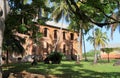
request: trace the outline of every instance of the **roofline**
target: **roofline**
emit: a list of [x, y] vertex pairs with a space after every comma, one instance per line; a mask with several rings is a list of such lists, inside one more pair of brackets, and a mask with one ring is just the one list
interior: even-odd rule
[[[41, 26], [46, 26], [54, 28], [61, 29], [61, 27], [59, 27], [51, 25], [46, 24]], [[70, 30], [66, 28], [62, 28], [62, 30], [65, 30], [70, 31]], [[73, 32], [77, 33], [79, 32], [75, 31]], [[40, 23], [39, 25], [41, 25]], [[71, 32], [72, 32], [72, 31], [71, 30]]]

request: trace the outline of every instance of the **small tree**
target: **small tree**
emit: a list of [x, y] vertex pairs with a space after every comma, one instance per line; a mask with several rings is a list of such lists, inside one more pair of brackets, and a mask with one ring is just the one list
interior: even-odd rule
[[[7, 33], [5, 36], [4, 34], [4, 38], [5, 38], [3, 42], [3, 50], [6, 51], [6, 62], [8, 65], [9, 61], [8, 63], [8, 58], [9, 52], [17, 52], [15, 53], [23, 55], [24, 51], [24, 49], [22, 45], [22, 41], [24, 44], [24, 39], [20, 37], [19, 38], [18, 36], [19, 40], [15, 38], [17, 36], [12, 35], [7, 38], [6, 35], [7, 37]], [[9, 35], [10, 35], [10, 34], [9, 33]]]
[[110, 60], [109, 55], [111, 51], [112, 53], [113, 49], [114, 48], [103, 48], [102, 51], [107, 53], [108, 55], [108, 62], [110, 62]]

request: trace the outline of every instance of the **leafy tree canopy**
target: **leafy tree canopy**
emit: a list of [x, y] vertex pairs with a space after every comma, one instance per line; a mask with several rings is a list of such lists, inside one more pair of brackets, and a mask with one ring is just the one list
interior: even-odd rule
[[[16, 49], [15, 48], [15, 45], [17, 50], [17, 48], [21, 48], [20, 52], [21, 51], [24, 51], [21, 49], [23, 49], [21, 45], [22, 43], [23, 41], [24, 43], [24, 38], [20, 38], [19, 36], [15, 35], [16, 32], [24, 34], [29, 35], [31, 39], [34, 39], [32, 40], [36, 43], [38, 39], [39, 38], [43, 35], [39, 32], [39, 26], [35, 25], [38, 24], [37, 21], [33, 21], [39, 14], [40, 11], [43, 7], [44, 9], [44, 14], [46, 13], [46, 17], [49, 17], [47, 16], [48, 14], [47, 12], [51, 12], [48, 10], [50, 10], [46, 3], [49, 1], [47, 0], [32, 0], [32, 3], [28, 4], [27, 2], [30, 0], [8, 0], [10, 6], [10, 10], [11, 10], [7, 17], [5, 21], [6, 25], [5, 31], [4, 34], [4, 50], [6, 46], [6, 48], [9, 46], [14, 46], [10, 48]], [[41, 4], [43, 5], [40, 5]], [[41, 18], [42, 20], [42, 17]], [[12, 43], [14, 44], [11, 44]]]
[[[70, 13], [75, 15], [75, 19], [76, 18], [83, 21], [84, 22], [88, 22], [96, 25], [101, 27], [104, 26], [113, 24], [120, 23], [120, 16], [119, 18], [120, 11], [119, 6], [120, 8], [120, 1], [118, 0], [66, 0], [66, 4], [70, 7], [69, 8]], [[117, 13], [117, 14], [113, 11], [118, 10]]]

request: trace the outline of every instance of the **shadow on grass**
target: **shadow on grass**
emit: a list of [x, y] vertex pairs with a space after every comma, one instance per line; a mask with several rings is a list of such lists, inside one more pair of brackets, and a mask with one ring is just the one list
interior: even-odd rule
[[[107, 61], [109, 60], [107, 59], [101, 59], [100, 57], [97, 61], [97, 63], [102, 63], [102, 64], [106, 63], [111, 63], [111, 62], [114, 63], [118, 61], [119, 60], [120, 60], [120, 59], [114, 59], [110, 59], [110, 62]], [[94, 58], [93, 57], [87, 57], [91, 59], [86, 60], [88, 61], [82, 60], [82, 62], [90, 62], [92, 64], [94, 60]]]
[[[38, 74], [45, 75], [45, 76], [50, 75], [50, 74], [55, 76], [59, 78], [120, 78], [120, 73], [118, 72], [98, 72], [90, 70], [84, 69], [83, 68], [83, 64], [76, 64], [72, 62], [73, 63], [69, 63], [55, 64], [47, 64], [39, 63], [39, 64], [35, 66], [31, 66], [31, 65], [30, 63], [26, 63], [14, 64], [8, 65], [8, 70], [4, 70], [3, 72], [4, 72], [3, 76], [4, 74], [4, 78], [7, 78], [10, 72], [11, 73], [17, 73], [21, 72], [25, 70], [26, 71], [34, 74]], [[5, 67], [4, 65], [3, 67]]]
[[64, 72], [61, 76], [60, 74], [55, 76], [58, 76], [56, 77], [65, 78], [120, 78], [120, 73], [116, 72], [102, 73], [89, 70], [83, 69], [78, 71], [74, 71], [70, 69], [68, 70], [67, 70], [61, 69], [63, 70], [59, 70]]
[[29, 63], [15, 63], [13, 64], [4, 65], [2, 66], [3, 70], [3, 78], [8, 78], [8, 77], [10, 73], [18, 73], [24, 70], [26, 70], [30, 68], [31, 66], [31, 64]]

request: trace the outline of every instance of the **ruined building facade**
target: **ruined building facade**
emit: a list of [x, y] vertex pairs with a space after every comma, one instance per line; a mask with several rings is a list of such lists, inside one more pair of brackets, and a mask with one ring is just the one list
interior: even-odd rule
[[[24, 45], [23, 45], [25, 49], [24, 55], [21, 57], [23, 58], [27, 56], [36, 55], [41, 57], [39, 58], [42, 58], [44, 60], [46, 56], [50, 54], [50, 52], [54, 51], [61, 52], [65, 55], [66, 59], [70, 60], [72, 59], [76, 59], [78, 54], [81, 55], [82, 55], [82, 51], [81, 53], [78, 48], [79, 44], [78, 39], [78, 33], [76, 32], [69, 31], [68, 29], [62, 28], [62, 31], [60, 27], [58, 27], [47, 25], [37, 25], [39, 26], [39, 30], [42, 34], [43, 36], [39, 39], [40, 43], [39, 45], [34, 44], [33, 42], [28, 35], [20, 34], [17, 33], [17, 35], [21, 36], [21, 37], [25, 38], [26, 41]], [[12, 57], [17, 58], [22, 56], [17, 56], [17, 54], [13, 54]]]
[[54, 50], [54, 51], [61, 52], [69, 59], [71, 59], [71, 55], [75, 55], [74, 56], [78, 54], [83, 54], [77, 50], [79, 50], [78, 47], [79, 43], [78, 45], [79, 41], [78, 43], [78, 33], [76, 32], [72, 32], [68, 30], [63, 28], [62, 30], [58, 27], [45, 25], [47, 26], [40, 25], [39, 27], [40, 31], [43, 35], [41, 39], [40, 37], [40, 43], [39, 45], [35, 45], [32, 43], [33, 42], [28, 39], [30, 38], [26, 38], [26, 46], [25, 44], [26, 48], [26, 52], [24, 52], [28, 55], [32, 55], [33, 54], [45, 56]]

